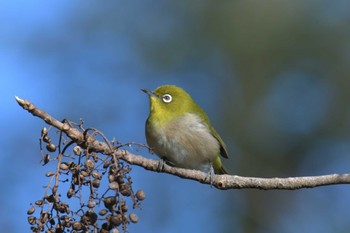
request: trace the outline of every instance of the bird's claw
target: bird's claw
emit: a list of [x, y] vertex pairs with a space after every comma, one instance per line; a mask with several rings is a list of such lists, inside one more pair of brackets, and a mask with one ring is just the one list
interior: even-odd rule
[[205, 179], [206, 180], [208, 180], [211, 186], [213, 186], [214, 176], [215, 175], [213, 166], [210, 166], [210, 168]]
[[161, 158], [158, 162], [157, 172], [158, 170], [158, 172], [162, 172], [163, 171], [165, 162], [164, 159]]

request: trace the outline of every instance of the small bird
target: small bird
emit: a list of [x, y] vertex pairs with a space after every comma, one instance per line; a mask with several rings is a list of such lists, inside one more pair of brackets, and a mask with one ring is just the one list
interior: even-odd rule
[[149, 95], [150, 101], [150, 111], [149, 116], [146, 122], [146, 137], [147, 143], [154, 153], [167, 163], [174, 166], [183, 168], [214, 172], [216, 174], [227, 174], [226, 170], [223, 166], [220, 157], [228, 158], [228, 155], [225, 144], [211, 124], [207, 115], [185, 90], [179, 87], [172, 85], [159, 86], [154, 92], [146, 89], [140, 89]]

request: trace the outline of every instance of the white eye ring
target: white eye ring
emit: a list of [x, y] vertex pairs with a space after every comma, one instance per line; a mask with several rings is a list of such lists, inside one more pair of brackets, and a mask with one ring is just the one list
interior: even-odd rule
[[162, 97], [163, 102], [168, 103], [170, 103], [172, 100], [172, 96], [169, 94], [164, 94]]

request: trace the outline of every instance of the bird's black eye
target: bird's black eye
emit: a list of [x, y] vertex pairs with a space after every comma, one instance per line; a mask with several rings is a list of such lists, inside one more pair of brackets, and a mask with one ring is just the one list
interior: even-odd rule
[[168, 103], [170, 103], [172, 100], [172, 96], [169, 94], [164, 94], [162, 97], [163, 102]]

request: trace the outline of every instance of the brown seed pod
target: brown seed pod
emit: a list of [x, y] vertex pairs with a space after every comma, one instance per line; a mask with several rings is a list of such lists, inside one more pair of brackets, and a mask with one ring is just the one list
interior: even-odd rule
[[73, 181], [74, 185], [80, 185], [81, 183], [81, 179], [80, 181], [79, 175], [74, 175], [73, 177]]
[[108, 211], [107, 209], [103, 209], [99, 211], [99, 215], [102, 216], [106, 215]]
[[72, 227], [73, 229], [78, 231], [82, 230], [82, 224], [79, 222], [74, 222], [72, 225]]
[[102, 179], [102, 175], [98, 172], [95, 171], [91, 173], [91, 174], [93, 178], [101, 180]]
[[102, 226], [101, 233], [109, 233], [109, 232], [112, 228], [112, 226], [107, 222], [103, 223]]
[[74, 154], [78, 156], [80, 156], [82, 154], [82, 150], [80, 146], [75, 146], [73, 149]]
[[138, 190], [136, 193], [136, 198], [141, 201], [145, 199], [145, 194], [143, 190]]
[[92, 157], [95, 163], [99, 161], [99, 157], [97, 153], [93, 152], [92, 154], [91, 152], [91, 157]]
[[66, 222], [70, 222], [70, 220], [71, 220], [69, 216], [65, 215], [64, 217], [63, 215], [63, 220]]
[[50, 160], [50, 155], [49, 154], [45, 154], [44, 158], [43, 159], [44, 165], [48, 163]]
[[121, 185], [125, 183], [124, 178], [120, 175], [116, 177], [117, 182]]
[[[51, 228], [47, 230], [46, 229], [45, 233], [55, 233], [55, 229], [53, 228]], [[52, 225], [54, 225], [53, 223]]]
[[60, 225], [62, 224], [57, 224], [56, 227], [55, 233], [63, 233], [64, 231], [64, 226]]
[[27, 212], [28, 215], [30, 215], [34, 213], [35, 212], [35, 208], [33, 205]]
[[60, 169], [63, 170], [68, 170], [69, 168], [69, 167], [68, 163], [64, 162], [60, 164]]
[[48, 135], [44, 135], [43, 137], [43, 141], [46, 143], [50, 143], [51, 141], [50, 137]]
[[58, 203], [54, 205], [54, 209], [60, 212], [61, 213], [67, 213], [67, 206], [69, 206], [65, 203]]
[[52, 195], [49, 194], [44, 196], [46, 197], [45, 198], [48, 202], [53, 203], [58, 203], [59, 202], [59, 198], [56, 194], [55, 196], [51, 194]]
[[66, 222], [67, 221], [63, 222], [62, 221], [62, 225], [67, 228], [70, 228], [72, 224], [71, 223], [70, 221]]
[[115, 181], [116, 179], [115, 180], [115, 175], [109, 174], [108, 176], [108, 180], [110, 183]]
[[119, 188], [119, 184], [117, 182], [113, 182], [109, 184], [109, 188], [113, 190], [118, 190]]
[[130, 213], [129, 216], [130, 221], [133, 223], [137, 223], [138, 221], [138, 216], [134, 213]]
[[34, 203], [39, 206], [40, 206], [44, 204], [44, 200], [38, 200]]
[[100, 181], [98, 179], [94, 179], [96, 180], [93, 180], [92, 184], [94, 188], [99, 188], [100, 186]]
[[108, 160], [104, 163], [103, 167], [104, 169], [108, 168], [111, 164], [112, 162], [109, 160]]
[[41, 132], [41, 136], [44, 136], [48, 134], [48, 131], [46, 127], [42, 128]]
[[114, 196], [110, 196], [108, 197], [103, 199], [104, 204], [106, 208], [111, 210], [116, 203], [116, 197]]
[[119, 229], [118, 228], [114, 228], [109, 232], [112, 233], [120, 233]]
[[120, 192], [123, 196], [127, 196], [126, 197], [131, 195], [132, 192], [130, 186], [127, 184], [122, 184], [120, 187]]
[[55, 225], [55, 221], [54, 218], [51, 217], [49, 221], [49, 222], [51, 225]]
[[29, 216], [28, 219], [28, 223], [31, 225], [35, 225], [36, 223], [36, 217], [32, 216]]
[[116, 166], [113, 164], [113, 165], [109, 167], [109, 174], [116, 175], [118, 170]]
[[111, 216], [109, 219], [109, 224], [114, 227], [119, 226], [121, 224], [122, 220], [121, 216], [122, 215], [118, 214], [115, 216]]
[[82, 170], [81, 173], [82, 176], [85, 177], [89, 176], [89, 172], [85, 171], [87, 170]]
[[75, 194], [74, 190], [71, 188], [70, 188], [67, 193], [67, 197], [70, 198]]
[[46, 146], [46, 149], [50, 152], [55, 152], [56, 150], [56, 146], [54, 144], [50, 143], [49, 142]]
[[80, 166], [79, 165], [74, 163], [75, 162], [69, 161], [71, 162], [67, 162], [68, 167], [69, 165], [69, 170], [74, 174], [75, 174], [80, 170]]
[[42, 212], [40, 215], [40, 222], [42, 223], [46, 223], [49, 216], [50, 215], [46, 212]]
[[50, 177], [56, 174], [53, 172], [48, 172], [44, 175], [47, 177]]
[[89, 201], [87, 205], [88, 208], [94, 208], [96, 206], [96, 202], [94, 201]]
[[61, 203], [64, 205], [65, 209], [65, 213], [70, 214], [70, 209], [68, 204], [64, 203]]
[[97, 221], [98, 217], [98, 215], [92, 210], [87, 210], [89, 211], [85, 212], [85, 216], [89, 218], [88, 219], [91, 226], [92, 225]]
[[128, 211], [128, 206], [126, 204], [122, 204], [124, 205], [121, 205], [121, 209], [124, 213]]
[[95, 166], [95, 164], [93, 160], [88, 159], [88, 160], [85, 161], [84, 166], [88, 169], [93, 170]]

